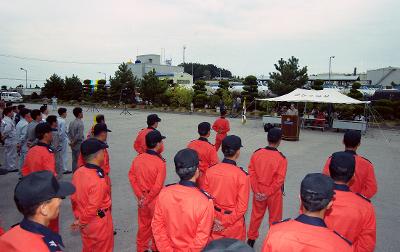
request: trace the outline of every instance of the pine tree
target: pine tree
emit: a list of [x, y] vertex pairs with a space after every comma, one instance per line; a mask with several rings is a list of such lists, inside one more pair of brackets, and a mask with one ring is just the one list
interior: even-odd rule
[[204, 107], [204, 106], [208, 101], [207, 91], [206, 86], [206, 82], [202, 80], [197, 80], [193, 86], [194, 93], [193, 98], [193, 102], [195, 107]]
[[243, 94], [247, 101], [252, 102], [257, 96], [258, 98], [258, 85], [257, 78], [254, 76], [251, 75], [246, 77], [243, 83], [243, 89], [242, 96]]

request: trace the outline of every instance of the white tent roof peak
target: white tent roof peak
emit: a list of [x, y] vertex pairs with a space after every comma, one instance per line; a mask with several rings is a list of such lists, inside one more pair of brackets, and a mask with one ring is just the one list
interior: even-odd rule
[[258, 99], [257, 100], [265, 101], [288, 102], [304, 102], [325, 103], [348, 104], [362, 104], [369, 103], [369, 101], [361, 101], [347, 96], [337, 91], [332, 89], [317, 90], [313, 90], [301, 89], [299, 88], [285, 95], [277, 97], [272, 98]]

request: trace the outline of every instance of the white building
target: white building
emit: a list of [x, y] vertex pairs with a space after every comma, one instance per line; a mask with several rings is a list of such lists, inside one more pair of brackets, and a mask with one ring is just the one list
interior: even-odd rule
[[392, 88], [392, 83], [399, 85], [400, 83], [400, 68], [396, 67], [385, 67], [387, 68], [382, 68], [374, 70], [368, 70], [367, 73], [367, 79], [370, 80], [372, 85], [380, 86], [383, 88]]
[[127, 63], [128, 67], [137, 78], [142, 79], [145, 74], [153, 70], [155, 71], [157, 76], [158, 76], [162, 79], [168, 79], [172, 80], [174, 84], [189, 85], [193, 85], [193, 78], [190, 74], [184, 73], [184, 68], [180, 66], [173, 66], [170, 60], [165, 63], [167, 64], [161, 64], [161, 59], [160, 55], [154, 54], [149, 54], [145, 55], [139, 55], [134, 63], [130, 62]]

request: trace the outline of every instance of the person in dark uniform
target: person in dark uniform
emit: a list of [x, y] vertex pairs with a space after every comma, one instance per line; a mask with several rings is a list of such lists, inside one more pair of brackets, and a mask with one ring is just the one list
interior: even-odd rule
[[339, 252], [354, 251], [350, 241], [340, 235], [336, 232], [328, 228], [324, 220], [325, 213], [331, 207], [334, 194], [334, 181], [329, 177], [320, 173], [307, 174], [301, 183], [300, 194], [302, 205], [302, 214], [294, 220], [288, 219], [274, 224], [270, 229], [264, 242], [262, 250], [264, 252], [292, 251]]
[[55, 233], [48, 228], [49, 223], [58, 216], [62, 199], [75, 192], [75, 187], [69, 182], [58, 182], [51, 171], [38, 171], [30, 174], [22, 179], [17, 185], [14, 192], [14, 199], [17, 207], [24, 217], [22, 221], [0, 237], [0, 251], [9, 252], [20, 252], [25, 251], [46, 252], [61, 251], [64, 246], [61, 236], [57, 233]]

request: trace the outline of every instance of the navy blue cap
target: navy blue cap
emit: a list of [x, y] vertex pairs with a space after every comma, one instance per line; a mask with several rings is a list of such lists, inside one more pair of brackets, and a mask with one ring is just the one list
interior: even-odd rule
[[150, 126], [157, 122], [161, 122], [161, 120], [158, 116], [157, 114], [151, 114], [147, 116], [147, 124]]
[[224, 138], [222, 142], [222, 147], [225, 148], [235, 150], [239, 150], [242, 146], [243, 148], [241, 141], [240, 137], [239, 137], [235, 135], [229, 135]]
[[179, 169], [186, 168], [190, 168], [194, 167], [197, 168], [199, 164], [199, 160], [197, 152], [191, 149], [187, 148], [181, 150], [175, 155], [174, 160], [175, 166], [177, 170]]
[[108, 129], [106, 124], [104, 123], [98, 123], [94, 126], [93, 131], [93, 135], [96, 136], [103, 132], [112, 132], [112, 131]]
[[351, 179], [354, 175], [355, 169], [355, 158], [353, 154], [354, 153], [343, 151], [339, 152], [333, 153], [330, 161], [329, 168], [331, 178], [335, 181], [347, 182], [351, 180]]
[[233, 251], [248, 252], [252, 252], [254, 251], [251, 247], [239, 240], [234, 239], [230, 238], [222, 238], [213, 241], [208, 244], [202, 251], [205, 252], [222, 252], [224, 251], [229, 252]]
[[54, 176], [52, 172], [46, 170], [42, 171], [34, 172], [22, 178], [20, 182], [15, 186], [14, 196], [19, 205], [26, 206], [32, 206], [51, 199], [54, 198], [63, 198], [74, 193], [75, 192], [75, 188], [73, 184], [69, 182], [59, 182]]
[[280, 139], [281, 141], [282, 136], [282, 132], [281, 129], [277, 128], [271, 128], [268, 132], [268, 137], [267, 135], [268, 142], [273, 143], [277, 143]]
[[198, 126], [198, 131], [199, 135], [203, 136], [209, 134], [207, 133], [211, 130], [211, 126], [210, 123], [206, 122], [201, 122]]
[[312, 198], [315, 200], [332, 199], [332, 198], [334, 194], [334, 181], [329, 177], [323, 174], [319, 173], [311, 173], [307, 175], [306, 175], [304, 179], [302, 180], [301, 185], [300, 193], [302, 198]]
[[81, 144], [81, 153], [83, 156], [87, 156], [95, 153], [103, 149], [109, 148], [107, 147], [109, 146], [105, 143], [95, 138], [90, 138], [86, 140]]
[[146, 144], [147, 146], [156, 144], [160, 142], [167, 137], [161, 135], [161, 133], [157, 130], [153, 130], [149, 132], [148, 132], [145, 138]]

